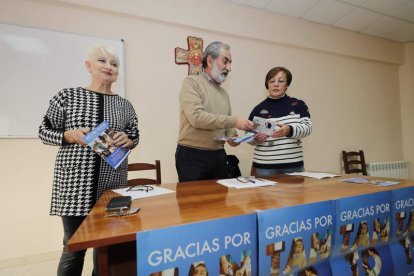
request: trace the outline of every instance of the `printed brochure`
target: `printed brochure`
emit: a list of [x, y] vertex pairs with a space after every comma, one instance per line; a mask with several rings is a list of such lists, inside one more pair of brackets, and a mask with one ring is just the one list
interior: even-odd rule
[[112, 129], [106, 121], [103, 121], [86, 135], [83, 139], [93, 151], [97, 153], [100, 156], [110, 165], [116, 170], [119, 166], [129, 154], [131, 150], [124, 148], [115, 146], [113, 143], [113, 136], [116, 132]]
[[401, 182], [393, 181], [375, 180], [364, 178], [355, 177], [347, 179], [342, 179], [343, 182], [353, 183], [360, 184], [370, 184], [376, 186], [391, 186], [399, 184]]
[[279, 129], [279, 126], [277, 126], [277, 122], [273, 119], [267, 119], [255, 116], [254, 115], [253, 121], [256, 125], [256, 128], [253, 130], [256, 132], [262, 132], [268, 135], [271, 135], [273, 131], [275, 131]]

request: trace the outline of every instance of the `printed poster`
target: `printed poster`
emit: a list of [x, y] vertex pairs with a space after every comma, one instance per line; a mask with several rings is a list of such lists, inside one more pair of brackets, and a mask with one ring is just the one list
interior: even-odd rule
[[323, 260], [325, 261], [318, 262], [314, 264], [310, 265], [296, 273], [293, 274], [296, 276], [332, 276], [330, 264], [329, 260]]
[[[282, 275], [331, 275], [328, 260], [331, 254], [331, 248], [335, 226], [335, 201], [326, 201], [317, 203], [275, 209], [257, 212], [258, 218], [259, 260], [259, 275], [269, 275], [273, 276]], [[321, 271], [318, 271], [318, 266]]]
[[395, 275], [414, 275], [414, 264], [413, 260], [414, 252], [414, 187], [392, 190], [393, 198], [393, 203], [392, 214], [393, 221], [392, 225], [393, 229], [393, 234], [392, 238], [393, 242], [390, 246], [394, 264]]
[[404, 275], [395, 273], [394, 274], [392, 257], [390, 251], [389, 245], [381, 245], [383, 246], [368, 247], [364, 249], [357, 250], [331, 258], [330, 262], [331, 262], [332, 275], [350, 275], [354, 276], [363, 275], [371, 276], [382, 275], [386, 276], [391, 275]]
[[376, 193], [337, 199], [337, 215], [335, 241], [333, 249], [333, 255], [341, 255], [370, 247], [388, 243], [390, 239], [391, 223], [391, 217], [392, 195], [390, 191]]
[[157, 276], [200, 275], [221, 275], [226, 276], [241, 275], [258, 275], [257, 270], [257, 221], [256, 214], [246, 215], [207, 221], [147, 231], [137, 233], [137, 270], [139, 276]]
[[342, 272], [347, 271], [347, 275], [379, 275], [393, 275], [393, 264], [390, 251], [389, 244], [391, 237], [392, 195], [391, 191], [388, 191], [337, 199], [337, 203], [336, 230], [331, 262], [331, 268], [334, 275]]

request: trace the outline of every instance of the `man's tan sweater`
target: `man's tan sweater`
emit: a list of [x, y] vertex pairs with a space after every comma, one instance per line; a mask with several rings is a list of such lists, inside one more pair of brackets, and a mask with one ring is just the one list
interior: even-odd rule
[[231, 107], [228, 93], [219, 85], [209, 80], [205, 74], [196, 75], [186, 77], [183, 82], [179, 97], [180, 105], [180, 126], [179, 131], [178, 144], [195, 148], [210, 150], [216, 150], [224, 148], [224, 142], [216, 139], [225, 136], [232, 136], [237, 133], [235, 128], [236, 122], [236, 117], [231, 116]]

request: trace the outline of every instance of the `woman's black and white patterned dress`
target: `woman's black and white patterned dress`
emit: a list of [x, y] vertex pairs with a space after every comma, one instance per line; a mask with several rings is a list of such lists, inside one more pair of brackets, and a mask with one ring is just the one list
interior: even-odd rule
[[110, 95], [95, 92], [79, 87], [64, 89], [51, 99], [50, 105], [39, 129], [39, 137], [44, 144], [60, 146], [56, 159], [52, 195], [50, 214], [62, 216], [83, 216], [87, 215], [97, 200], [105, 190], [125, 186], [127, 182], [127, 159], [115, 170], [88, 147], [83, 147], [78, 144], [68, 144], [63, 141], [63, 131], [80, 128], [93, 128], [105, 119], [115, 131], [124, 131], [132, 141], [135, 147], [139, 141], [138, 120], [132, 104], [127, 100], [117, 95]]

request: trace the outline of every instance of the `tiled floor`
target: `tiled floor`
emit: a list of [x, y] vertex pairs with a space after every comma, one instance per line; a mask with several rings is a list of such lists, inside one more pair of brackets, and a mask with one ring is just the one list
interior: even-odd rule
[[[10, 267], [0, 269], [0, 276], [51, 276], [56, 275], [58, 265], [59, 261], [59, 256], [56, 259], [40, 262]], [[85, 261], [82, 276], [90, 276], [92, 272], [93, 265], [92, 256], [92, 251], [88, 250], [85, 257]]]

